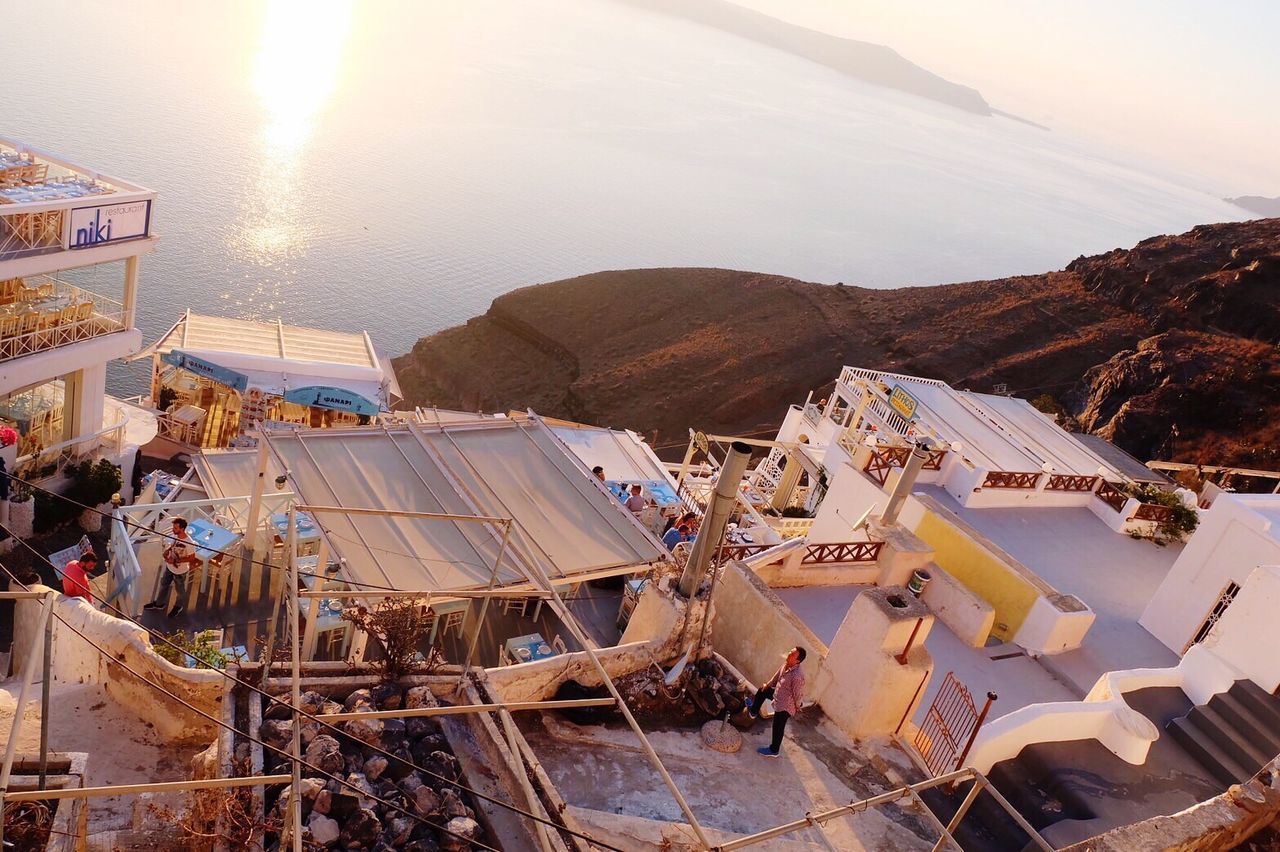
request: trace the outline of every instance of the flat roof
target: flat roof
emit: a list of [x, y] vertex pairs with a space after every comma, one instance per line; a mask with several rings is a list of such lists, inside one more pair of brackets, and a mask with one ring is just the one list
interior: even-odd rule
[[183, 351], [236, 354], [301, 362], [352, 366], [380, 370], [382, 366], [367, 334], [325, 330], [286, 325], [281, 321], [265, 322], [197, 314], [188, 310], [160, 339], [137, 357], [158, 353], [163, 354], [179, 349]]
[[[285, 469], [303, 504], [513, 518], [511, 539], [496, 578], [499, 585], [522, 583], [544, 572], [552, 581], [592, 573], [624, 573], [670, 558], [666, 548], [603, 488], [542, 422], [532, 419], [430, 424], [412, 423], [378, 427], [270, 431], [265, 437], [275, 469]], [[323, 514], [315, 518], [353, 582], [402, 589], [458, 590], [482, 587], [488, 584], [503, 536], [497, 524], [371, 515]], [[240, 490], [255, 476], [253, 454], [207, 454], [217, 479]], [[238, 472], [227, 471], [239, 460]]]

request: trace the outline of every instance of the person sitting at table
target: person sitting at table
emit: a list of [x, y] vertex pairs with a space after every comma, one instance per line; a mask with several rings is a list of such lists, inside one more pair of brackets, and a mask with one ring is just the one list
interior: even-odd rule
[[603, 482], [606, 480], [604, 468], [598, 465], [592, 468], [593, 475], [600, 481]]
[[169, 545], [163, 550], [163, 566], [164, 570], [156, 598], [143, 606], [148, 610], [161, 609], [167, 600], [171, 586], [176, 586], [177, 596], [174, 605], [167, 613], [170, 618], [175, 617], [184, 611], [186, 594], [186, 576], [193, 564], [199, 564], [200, 560], [195, 551], [194, 543], [187, 532], [188, 521], [181, 517], [173, 517], [172, 522], [172, 533]]
[[639, 484], [633, 484], [630, 490], [630, 494], [624, 502], [626, 507], [634, 514], [638, 514], [643, 511], [646, 505], [646, 501], [643, 495], [643, 487]]
[[681, 542], [685, 542], [690, 540], [690, 527], [686, 524], [680, 524], [679, 526], [673, 527], [663, 536], [662, 541], [669, 551], [674, 551], [676, 545]]
[[69, 562], [63, 570], [62, 582], [64, 595], [68, 597], [80, 597], [87, 601], [92, 606], [94, 602], [92, 592], [89, 586], [89, 578], [97, 567], [97, 558], [93, 550], [88, 550], [79, 559]]

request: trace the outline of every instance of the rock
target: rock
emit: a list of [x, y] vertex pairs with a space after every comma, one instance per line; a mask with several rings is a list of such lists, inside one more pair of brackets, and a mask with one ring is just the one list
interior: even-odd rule
[[443, 808], [446, 816], [451, 817], [464, 817], [468, 815], [468, 809], [459, 796], [452, 788], [446, 788], [443, 794]]
[[351, 712], [356, 710], [361, 704], [372, 709], [373, 701], [371, 691], [367, 689], [360, 689], [352, 692], [344, 702], [343, 707], [345, 712]]
[[384, 774], [391, 779], [399, 781], [409, 776], [414, 770], [412, 765], [415, 761], [409, 750], [403, 746], [399, 746], [390, 750], [394, 758], [389, 759], [388, 767], [384, 770]]
[[405, 726], [405, 733], [411, 739], [416, 740], [428, 735], [439, 734], [441, 730], [437, 720], [429, 717], [412, 717], [404, 720]]
[[390, 819], [384, 830], [382, 841], [395, 850], [404, 846], [409, 840], [416, 821], [407, 817], [402, 816]]
[[312, 807], [314, 812], [322, 814], [327, 814], [330, 812], [332, 800], [332, 793], [327, 789], [322, 789], [316, 796]]
[[430, 734], [414, 742], [411, 749], [414, 761], [419, 765], [426, 765], [433, 753], [448, 748], [447, 739], [441, 734]]
[[341, 830], [340, 839], [343, 845], [349, 848], [360, 849], [367, 849], [373, 846], [382, 830], [382, 824], [377, 815], [371, 810], [367, 808], [361, 808], [347, 819]]
[[292, 740], [292, 722], [288, 720], [265, 719], [259, 729], [259, 737], [267, 745], [276, 749], [287, 750]]
[[339, 724], [343, 732], [354, 739], [373, 745], [381, 747], [381, 735], [384, 727], [381, 719], [353, 719]]
[[423, 837], [415, 838], [402, 848], [401, 852], [438, 852], [441, 848], [437, 840], [434, 832], [428, 837]]
[[403, 694], [399, 687], [392, 684], [379, 684], [370, 690], [372, 703], [380, 710], [395, 710], [400, 708], [403, 700]]
[[318, 778], [302, 778], [300, 784], [300, 789], [304, 800], [310, 800], [314, 799], [324, 790], [325, 782]]
[[326, 715], [339, 713], [343, 712], [343, 705], [338, 702], [330, 700], [326, 700], [322, 706], [321, 713]]
[[310, 829], [313, 842], [323, 847], [332, 847], [338, 840], [341, 833], [340, 828], [336, 820], [318, 813], [313, 813], [307, 824]]
[[422, 774], [415, 770], [411, 770], [408, 774], [404, 776], [399, 785], [404, 792], [411, 795], [420, 787], [424, 785], [424, 780]]
[[310, 721], [304, 721], [300, 729], [300, 739], [304, 748], [318, 735], [322, 732], [322, 728], [318, 722]]
[[426, 686], [411, 687], [405, 694], [404, 699], [404, 707], [408, 709], [416, 709], [424, 707], [436, 706], [437, 702], [430, 688]]
[[457, 781], [461, 774], [458, 761], [452, 754], [442, 751], [435, 751], [430, 754], [427, 759], [419, 764], [429, 778], [449, 783], [453, 783]]
[[413, 810], [421, 816], [430, 818], [443, 812], [444, 803], [440, 796], [429, 787], [421, 785], [413, 793]]
[[380, 778], [383, 773], [387, 768], [389, 763], [386, 757], [379, 755], [375, 755], [366, 760], [363, 766], [363, 774], [372, 781]]
[[344, 791], [340, 792], [330, 792], [331, 800], [328, 814], [341, 822], [346, 820], [360, 809], [360, 799], [353, 793]]
[[469, 817], [457, 817], [450, 820], [444, 827], [448, 833], [440, 832], [441, 849], [453, 852], [467, 852], [471, 847], [471, 841], [478, 839], [481, 833], [481, 828], [478, 822]]
[[346, 779], [347, 783], [346, 789], [360, 798], [360, 807], [365, 808], [373, 808], [376, 803], [372, 797], [374, 793], [372, 786], [362, 773], [350, 773]]
[[345, 766], [345, 759], [341, 752], [338, 741], [333, 737], [326, 734], [318, 734], [308, 745], [304, 754], [306, 762], [314, 766], [314, 770], [304, 766], [303, 773], [308, 774], [324, 773], [330, 774], [342, 771]]

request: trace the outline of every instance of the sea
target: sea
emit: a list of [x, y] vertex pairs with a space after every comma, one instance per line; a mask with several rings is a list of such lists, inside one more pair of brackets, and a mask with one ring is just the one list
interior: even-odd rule
[[[154, 220], [160, 246], [142, 264], [139, 321], [149, 342], [190, 310], [369, 333], [388, 354], [406, 353], [417, 339], [482, 313], [494, 297], [518, 287], [611, 268], [717, 266], [776, 273], [816, 282], [891, 287], [993, 278], [1060, 268], [1072, 259], [1207, 222], [1242, 218], [1242, 212], [1185, 179], [1110, 159], [1076, 138], [1000, 117], [983, 117], [857, 81], [812, 63], [714, 30], [607, 0], [222, 0], [215, 2], [47, 0], [6, 10], [0, 65], [0, 134], [159, 191]], [[109, 268], [65, 276], [108, 295], [119, 293], [122, 270]], [[143, 381], [136, 368], [112, 367], [115, 392], [139, 393]]]

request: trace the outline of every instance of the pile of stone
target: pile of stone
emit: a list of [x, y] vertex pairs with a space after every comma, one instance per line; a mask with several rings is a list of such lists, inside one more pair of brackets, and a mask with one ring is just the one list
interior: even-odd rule
[[[681, 679], [673, 685], [666, 684], [666, 672], [655, 666], [615, 678], [615, 685], [635, 717], [647, 724], [699, 725], [708, 720], [729, 718], [736, 725], [750, 728], [751, 721], [745, 714], [746, 687], [713, 657], [690, 664]], [[607, 721], [616, 712], [609, 708], [584, 708], [561, 711], [566, 717], [578, 724], [597, 724]], [[569, 680], [558, 689], [555, 699], [570, 699], [609, 696], [605, 687], [590, 688]]]
[[[300, 728], [305, 761], [316, 769], [302, 767], [301, 792], [305, 843], [328, 850], [373, 850], [377, 852], [456, 852], [478, 848], [471, 841], [483, 842], [483, 833], [467, 794], [460, 788], [461, 771], [436, 718], [412, 717], [404, 719], [356, 719], [337, 723], [340, 734], [309, 720]], [[341, 704], [315, 691], [301, 693], [301, 709], [307, 714], [374, 711], [432, 706], [437, 702], [427, 686], [405, 689], [386, 684], [351, 692]], [[267, 772], [290, 773], [288, 754], [292, 733], [292, 709], [277, 702], [266, 710], [259, 737], [268, 745], [264, 757]], [[266, 805], [280, 825], [288, 826], [289, 786]], [[345, 785], [324, 773], [346, 780]]]

